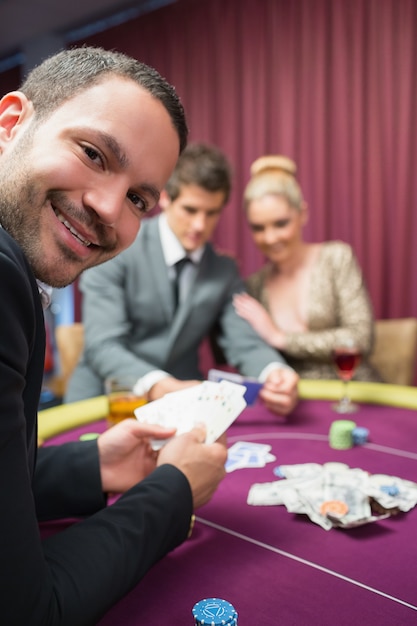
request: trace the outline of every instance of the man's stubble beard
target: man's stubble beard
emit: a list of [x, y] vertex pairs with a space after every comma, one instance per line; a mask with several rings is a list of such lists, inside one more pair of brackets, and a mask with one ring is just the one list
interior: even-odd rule
[[[52, 210], [51, 205], [54, 199], [58, 200], [58, 204], [66, 207], [70, 214], [76, 215], [81, 222], [87, 217], [80, 214], [80, 209], [71, 205], [62, 193], [57, 191], [46, 192], [37, 181], [37, 175], [30, 167], [24, 166], [31, 160], [31, 148], [33, 144], [36, 124], [32, 124], [22, 136], [13, 149], [8, 153], [0, 156], [0, 223], [22, 248], [36, 278], [53, 287], [62, 288], [74, 282], [87, 267], [74, 253], [58, 241], [54, 242], [59, 251], [55, 259], [47, 259], [48, 250], [44, 250], [42, 243], [42, 212]], [[115, 257], [114, 246], [107, 240], [103, 225], [94, 224], [101, 236], [103, 257], [91, 263], [91, 267]], [[71, 276], [65, 275], [66, 260], [71, 271]], [[57, 269], [61, 269], [61, 274], [57, 273]], [[76, 270], [77, 262], [80, 267]]]

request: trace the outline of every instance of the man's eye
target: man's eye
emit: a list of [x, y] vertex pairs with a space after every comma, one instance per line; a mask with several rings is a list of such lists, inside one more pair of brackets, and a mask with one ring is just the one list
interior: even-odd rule
[[135, 193], [131, 193], [127, 195], [129, 199], [141, 212], [147, 212], [148, 208], [148, 206], [144, 199], [142, 197]]
[[102, 162], [102, 160], [101, 156], [99, 152], [93, 148], [89, 146], [85, 146], [84, 149], [85, 153], [90, 160], [95, 161]]

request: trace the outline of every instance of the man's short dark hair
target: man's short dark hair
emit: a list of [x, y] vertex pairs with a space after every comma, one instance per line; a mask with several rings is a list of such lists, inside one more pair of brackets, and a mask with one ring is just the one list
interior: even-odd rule
[[196, 185], [210, 192], [223, 191], [225, 196], [225, 203], [228, 201], [231, 190], [231, 182], [232, 176], [231, 167], [225, 155], [217, 147], [203, 143], [192, 143], [186, 147], [178, 159], [177, 164], [171, 176], [166, 185], [166, 191], [172, 202], [178, 197], [181, 191], [181, 187], [185, 185]]
[[113, 75], [132, 80], [149, 92], [153, 97], [161, 102], [169, 114], [179, 137], [181, 152], [187, 143], [188, 131], [183, 107], [175, 90], [155, 69], [120, 52], [110, 51], [95, 47], [84, 46], [62, 51], [48, 58], [30, 72], [22, 84], [20, 89], [33, 104], [35, 115], [35, 122], [43, 120], [50, 115], [62, 104], [87, 89]]

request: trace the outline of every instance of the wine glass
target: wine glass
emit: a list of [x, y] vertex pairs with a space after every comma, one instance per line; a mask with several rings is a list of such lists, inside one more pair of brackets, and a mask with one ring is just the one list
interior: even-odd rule
[[346, 341], [337, 345], [333, 348], [332, 355], [333, 361], [336, 367], [338, 377], [343, 381], [343, 395], [339, 402], [333, 405], [333, 410], [343, 414], [356, 412], [358, 408], [351, 400], [348, 393], [348, 383], [352, 378], [361, 359], [360, 351], [353, 341]]

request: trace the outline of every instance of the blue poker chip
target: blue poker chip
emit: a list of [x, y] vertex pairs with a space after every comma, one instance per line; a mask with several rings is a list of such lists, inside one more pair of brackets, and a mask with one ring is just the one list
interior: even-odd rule
[[358, 426], [352, 430], [352, 440], [354, 445], [363, 445], [367, 443], [369, 438], [369, 431], [367, 428]]
[[233, 626], [237, 624], [237, 619], [238, 615], [235, 609], [231, 603], [223, 599], [217, 598], [206, 598], [196, 603], [193, 608], [192, 611], [196, 626], [222, 626], [226, 625]]

